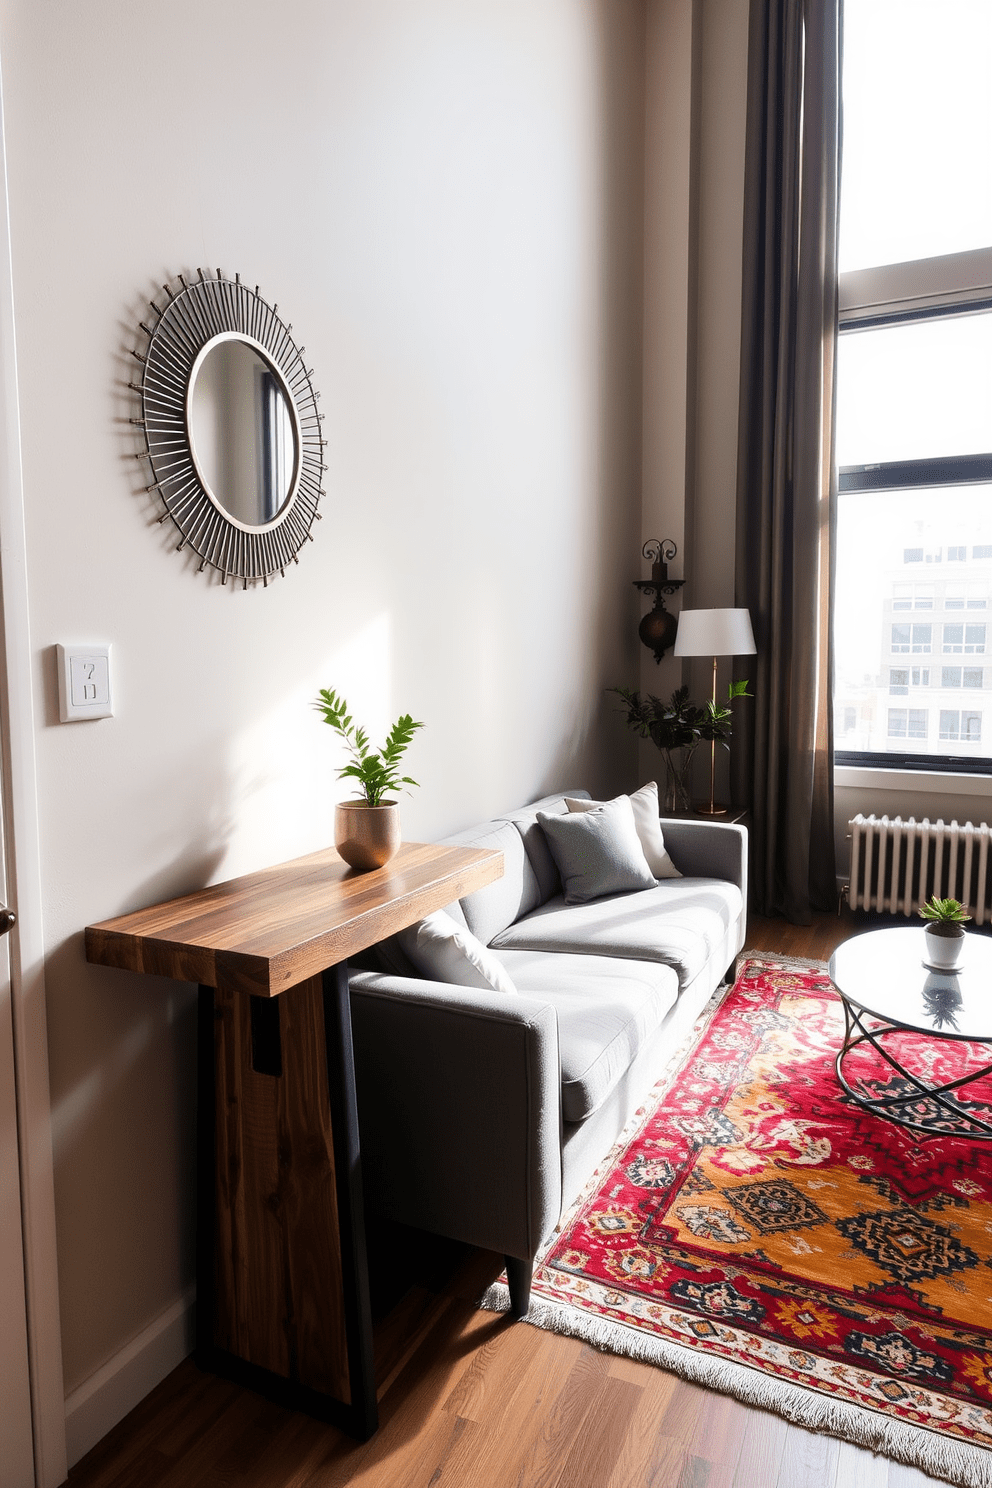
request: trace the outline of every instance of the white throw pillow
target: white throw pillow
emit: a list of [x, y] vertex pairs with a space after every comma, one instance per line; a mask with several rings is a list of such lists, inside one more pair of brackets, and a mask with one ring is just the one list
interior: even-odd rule
[[517, 990], [501, 963], [467, 928], [459, 925], [445, 911], [437, 911], [399, 933], [396, 938], [408, 958], [425, 979], [516, 995]]
[[[683, 876], [673, 862], [666, 848], [659, 818], [659, 806], [658, 787], [656, 782], [649, 782], [629, 797], [633, 811], [635, 825], [647, 863], [656, 879], [677, 878]], [[597, 808], [602, 802], [565, 797], [566, 805], [570, 812], [585, 812]]]

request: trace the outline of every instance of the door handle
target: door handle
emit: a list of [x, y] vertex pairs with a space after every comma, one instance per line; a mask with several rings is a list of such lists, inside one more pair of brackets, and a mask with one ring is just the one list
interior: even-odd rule
[[14, 912], [5, 905], [0, 905], [0, 936], [6, 935], [16, 922], [16, 916]]

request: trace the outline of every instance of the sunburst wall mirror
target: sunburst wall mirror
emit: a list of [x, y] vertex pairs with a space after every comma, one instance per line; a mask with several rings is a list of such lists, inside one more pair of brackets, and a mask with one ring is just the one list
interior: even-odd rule
[[258, 292], [217, 270], [215, 278], [198, 269], [196, 280], [178, 274], [178, 288], [165, 284], [166, 304], [151, 303], [151, 323], [139, 322], [148, 346], [132, 353], [142, 367], [141, 381], [128, 384], [141, 396], [141, 416], [131, 421], [142, 427], [146, 449], [137, 457], [150, 463], [153, 479], [147, 489], [158, 493], [166, 509], [159, 521], [172, 520], [180, 535], [178, 549], [190, 548], [200, 557], [199, 572], [210, 566], [220, 572], [223, 581], [241, 580], [243, 587], [284, 574], [308, 539], [323, 495], [324, 447], [319, 397], [291, 329]]

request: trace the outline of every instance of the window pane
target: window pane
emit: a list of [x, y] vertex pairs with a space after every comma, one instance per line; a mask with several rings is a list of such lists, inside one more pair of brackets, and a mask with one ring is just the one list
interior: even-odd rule
[[[897, 491], [843, 492], [838, 499], [837, 584], [834, 633], [836, 662], [835, 698], [838, 747], [843, 750], [985, 757], [990, 745], [982, 743], [980, 699], [992, 688], [992, 665], [984, 665], [988, 646], [987, 621], [959, 608], [963, 592], [972, 601], [987, 603], [992, 594], [992, 558], [974, 557], [992, 546], [992, 488], [991, 484]], [[926, 585], [907, 587], [903, 553], [910, 546], [926, 551], [964, 546], [967, 557], [928, 571]], [[924, 617], [899, 612], [897, 606], [912, 595], [914, 602], [924, 588], [931, 608]], [[908, 696], [919, 708], [891, 706]], [[975, 708], [961, 709], [963, 688]]]
[[988, 141], [992, 133], [992, 4], [980, 0], [847, 0], [844, 11], [844, 154], [842, 178], [840, 264], [842, 271], [966, 250], [992, 243], [992, 175], [988, 163]]
[[[992, 452], [992, 312], [844, 332], [838, 343], [837, 460], [840, 467], [941, 456]], [[904, 562], [940, 562], [941, 540], [931, 545], [906, 544], [902, 549]], [[958, 553], [965, 535], [947, 533], [953, 551]]]

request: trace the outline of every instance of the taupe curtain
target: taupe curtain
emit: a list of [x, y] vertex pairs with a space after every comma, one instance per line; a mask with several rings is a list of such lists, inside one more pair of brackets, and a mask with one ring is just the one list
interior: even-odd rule
[[735, 798], [753, 808], [750, 862], [754, 907], [758, 912], [808, 924], [811, 909], [836, 907], [833, 824], [830, 608], [835, 490], [833, 450], [834, 367], [837, 317], [836, 260], [840, 139], [841, 0], [751, 0], [744, 232], [741, 384], [738, 463], [736, 603], [750, 609], [759, 653], [737, 669], [752, 679], [752, 693], [734, 744]]

